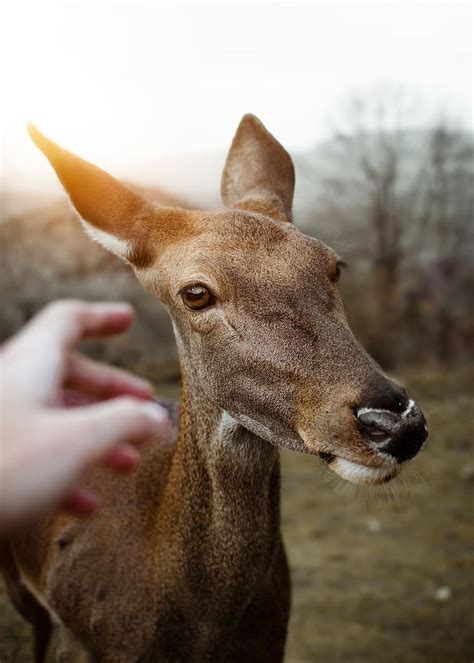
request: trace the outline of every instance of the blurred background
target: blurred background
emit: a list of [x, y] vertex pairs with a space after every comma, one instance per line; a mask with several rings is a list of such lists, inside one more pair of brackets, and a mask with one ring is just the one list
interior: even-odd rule
[[[293, 576], [294, 598], [287, 653], [287, 663], [361, 661], [453, 663], [471, 661], [474, 655], [472, 558], [472, 488], [474, 484], [472, 378], [474, 329], [473, 210], [474, 141], [472, 131], [472, 3], [445, 2], [209, 3], [106, 3], [4, 4], [2, 22], [2, 210], [0, 228], [1, 299], [0, 340], [6, 340], [42, 306], [55, 298], [124, 299], [135, 304], [138, 319], [131, 333], [112, 342], [87, 344], [86, 352], [151, 378], [162, 394], [178, 397], [178, 366], [171, 326], [161, 305], [140, 287], [127, 267], [84, 236], [47, 161], [29, 141], [24, 127], [29, 119], [53, 139], [162, 203], [199, 208], [219, 208], [219, 183], [226, 152], [242, 114], [253, 111], [290, 152], [296, 165], [295, 222], [300, 229], [329, 243], [349, 265], [340, 284], [353, 332], [382, 366], [410, 387], [427, 415], [431, 435], [425, 450], [403, 477], [376, 494], [331, 482], [315, 458], [288, 453], [283, 455], [283, 523]], [[28, 631], [10, 609], [0, 589], [0, 661], [28, 661]]]

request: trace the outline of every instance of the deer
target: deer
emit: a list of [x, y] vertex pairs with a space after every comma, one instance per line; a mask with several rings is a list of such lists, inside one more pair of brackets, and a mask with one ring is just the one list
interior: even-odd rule
[[59, 628], [58, 662], [87, 660], [99, 663], [277, 663], [283, 660], [290, 608], [290, 574], [280, 527], [280, 448], [316, 455], [341, 478], [356, 484], [380, 484], [390, 480], [419, 452], [428, 436], [424, 414], [399, 383], [387, 376], [356, 340], [347, 322], [338, 286], [342, 263], [336, 252], [319, 240], [299, 232], [291, 215], [296, 174], [290, 155], [255, 116], [248, 114], [241, 120], [226, 159], [221, 182], [223, 210], [199, 211], [153, 204], [99, 168], [70, 153], [30, 126], [30, 137], [49, 160], [89, 236], [128, 263], [141, 283], [163, 303], [171, 317], [178, 349], [181, 380], [179, 419], [167, 438], [147, 445], [136, 473], [120, 478], [96, 469], [87, 481], [100, 496], [102, 508], [94, 518], [84, 521], [62, 513], [50, 513], [10, 537], [4, 570], [10, 595], [20, 612], [35, 625], [35, 663], [43, 662], [52, 623]]

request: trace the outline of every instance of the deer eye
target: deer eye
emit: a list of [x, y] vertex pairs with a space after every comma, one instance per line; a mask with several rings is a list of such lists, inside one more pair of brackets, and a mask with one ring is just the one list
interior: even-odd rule
[[342, 270], [342, 268], [346, 266], [346, 265], [347, 264], [342, 261], [338, 261], [335, 266], [335, 267], [331, 280], [333, 283], [337, 283], [339, 280], [341, 276]]
[[191, 310], [201, 310], [213, 305], [216, 301], [215, 297], [208, 288], [200, 284], [194, 284], [183, 289], [181, 296], [186, 307]]

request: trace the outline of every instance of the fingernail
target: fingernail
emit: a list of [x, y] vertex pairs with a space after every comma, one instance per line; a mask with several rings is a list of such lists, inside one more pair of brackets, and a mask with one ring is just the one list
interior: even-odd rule
[[155, 398], [154, 392], [154, 388], [151, 382], [147, 381], [146, 379], [140, 378], [135, 376], [136, 383], [137, 387], [141, 388], [142, 390], [147, 392], [149, 393], [151, 398]]
[[62, 510], [78, 517], [85, 517], [93, 515], [98, 510], [98, 501], [96, 495], [87, 489], [78, 488], [75, 489], [66, 497], [61, 506]]
[[113, 451], [108, 458], [106, 463], [110, 468], [124, 473], [133, 472], [139, 464], [140, 455], [137, 449], [127, 444], [122, 444]]
[[135, 316], [135, 311], [133, 307], [129, 304], [120, 302], [109, 302], [102, 304], [102, 310], [107, 314], [111, 316], [124, 316], [133, 319]]
[[125, 311], [129, 312], [134, 310], [133, 306], [126, 302], [122, 302], [119, 301], [115, 302], [101, 302], [97, 303], [97, 306], [105, 306], [111, 311], [115, 311], [120, 312]]
[[169, 418], [167, 410], [155, 402], [153, 403], [144, 403], [143, 406], [144, 409], [150, 417], [152, 417], [157, 423], [162, 424], [169, 422]]

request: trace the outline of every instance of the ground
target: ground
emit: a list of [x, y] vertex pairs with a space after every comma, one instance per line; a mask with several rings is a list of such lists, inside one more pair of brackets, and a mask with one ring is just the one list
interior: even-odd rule
[[[474, 483], [473, 433], [474, 413], [466, 371], [445, 371], [422, 368], [416, 371], [405, 371], [397, 377], [411, 388], [429, 420], [430, 436], [425, 449], [400, 478], [378, 491], [362, 489], [343, 484], [314, 458], [296, 453], [283, 453], [283, 528], [292, 571], [293, 603], [285, 663], [470, 663], [474, 656], [474, 593], [472, 567], [474, 536], [472, 525], [472, 490]], [[0, 663], [23, 663], [30, 661], [28, 629], [9, 606], [1, 586], [0, 592]]]

